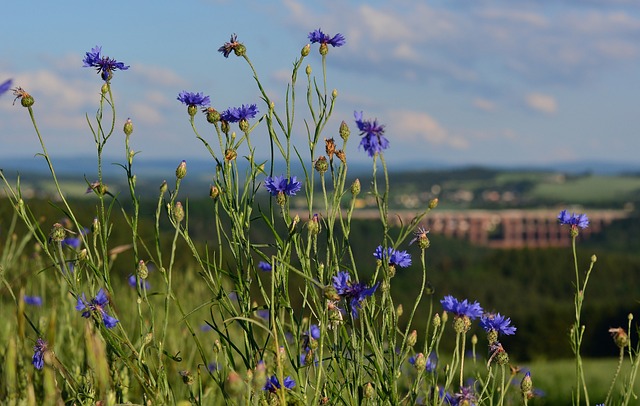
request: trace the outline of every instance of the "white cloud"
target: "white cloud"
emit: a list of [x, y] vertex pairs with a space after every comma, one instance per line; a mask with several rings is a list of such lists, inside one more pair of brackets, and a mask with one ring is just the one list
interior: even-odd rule
[[558, 111], [557, 102], [553, 96], [535, 92], [529, 94], [525, 96], [525, 102], [528, 107], [539, 112], [547, 114], [554, 114]]
[[473, 106], [477, 108], [478, 109], [488, 112], [492, 112], [496, 110], [497, 106], [496, 105], [493, 101], [482, 98], [477, 98], [473, 100]]
[[137, 79], [153, 85], [157, 85], [165, 87], [178, 87], [187, 85], [188, 81], [172, 70], [164, 67], [151, 65], [140, 63], [135, 63], [135, 68], [126, 73]]
[[389, 117], [394, 117], [393, 127], [399, 138], [421, 140], [436, 145], [445, 145], [457, 149], [464, 149], [468, 147], [468, 141], [461, 137], [453, 135], [446, 129], [435, 119], [427, 113], [412, 111], [394, 111], [389, 113]]

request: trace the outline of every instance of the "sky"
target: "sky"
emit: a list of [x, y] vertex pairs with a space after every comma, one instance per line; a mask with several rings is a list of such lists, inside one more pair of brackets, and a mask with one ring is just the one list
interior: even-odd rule
[[[455, 165], [537, 165], [579, 161], [639, 163], [640, 139], [640, 0], [415, 1], [411, 0], [370, 1], [304, 0], [243, 1], [205, 0], [147, 2], [114, 0], [107, 2], [33, 0], [5, 2], [2, 7], [3, 22], [0, 28], [0, 83], [9, 78], [35, 97], [35, 118], [52, 157], [95, 156], [95, 146], [85, 118], [95, 116], [102, 81], [93, 69], [81, 67], [85, 52], [100, 44], [103, 54], [131, 66], [128, 71], [117, 71], [111, 83], [116, 101], [118, 130], [130, 116], [135, 129], [130, 142], [139, 159], [166, 158], [176, 161], [209, 157], [191, 129], [185, 107], [175, 99], [180, 91], [205, 92], [217, 110], [256, 102], [262, 115], [266, 110], [247, 63], [233, 54], [226, 60], [217, 50], [234, 32], [243, 44], [278, 112], [284, 112], [285, 93], [293, 64], [308, 41], [307, 34], [318, 28], [331, 35], [344, 34], [346, 45], [330, 49], [327, 58], [327, 86], [338, 91], [335, 109], [323, 137], [338, 137], [338, 127], [343, 120], [352, 127], [352, 137], [346, 151], [349, 162], [366, 162], [372, 160], [358, 146], [359, 139], [352, 112], [359, 111], [383, 124], [391, 147], [384, 153], [388, 164], [423, 166], [444, 163]], [[26, 110], [7, 93], [0, 97], [0, 159], [22, 157], [35, 160], [40, 147]], [[300, 96], [294, 142], [304, 149], [306, 137], [302, 119], [310, 117]], [[118, 131], [104, 153], [116, 157], [124, 154], [124, 136]], [[321, 80], [321, 61], [316, 44], [304, 62]], [[252, 134], [259, 155], [268, 150], [268, 136], [263, 125]], [[205, 138], [214, 136], [210, 126], [200, 114], [195, 123]], [[299, 85], [298, 91], [301, 96], [307, 90]]]

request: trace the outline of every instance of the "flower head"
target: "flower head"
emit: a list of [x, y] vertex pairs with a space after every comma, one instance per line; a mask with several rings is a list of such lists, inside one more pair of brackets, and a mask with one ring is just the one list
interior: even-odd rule
[[258, 269], [259, 269], [265, 272], [269, 272], [272, 271], [272, 267], [269, 263], [264, 261], [260, 261], [258, 264]]
[[209, 96], [205, 96], [202, 92], [197, 93], [191, 92], [183, 91], [178, 94], [177, 100], [188, 106], [198, 106], [202, 107], [209, 106], [210, 102]]
[[82, 317], [89, 318], [92, 313], [99, 313], [106, 328], [113, 328], [120, 321], [107, 314], [105, 308], [109, 301], [108, 297], [102, 288], [101, 288], [95, 297], [88, 302], [84, 293], [77, 300], [76, 310], [82, 311]]
[[352, 315], [355, 319], [358, 315], [358, 311], [361, 307], [362, 301], [373, 294], [379, 285], [377, 284], [371, 287], [367, 287], [364, 283], [351, 281], [349, 273], [340, 271], [337, 275], [333, 277], [333, 287], [339, 296], [345, 299], [349, 304]]
[[38, 338], [34, 347], [34, 353], [32, 359], [32, 363], [36, 369], [41, 370], [44, 366], [44, 355], [48, 348], [48, 343], [44, 340], [42, 338]]
[[515, 334], [516, 327], [510, 325], [511, 323], [511, 319], [503, 316], [499, 313], [495, 314], [491, 313], [486, 313], [481, 316], [480, 322], [480, 326], [488, 332], [494, 331], [500, 334], [507, 335], [511, 335]]
[[125, 66], [124, 63], [116, 61], [115, 59], [100, 55], [101, 51], [101, 46], [95, 46], [90, 52], [86, 52], [85, 58], [83, 60], [84, 64], [83, 67], [92, 67], [97, 68], [98, 73], [100, 73], [103, 80], [107, 82], [111, 79], [115, 70], [126, 70], [131, 66]]
[[256, 104], [246, 105], [243, 104], [241, 107], [231, 107], [221, 113], [220, 114], [222, 120], [233, 123], [254, 118], [259, 111], [258, 110]]
[[476, 301], [470, 304], [467, 299], [460, 301], [452, 296], [449, 295], [444, 297], [444, 298], [441, 302], [445, 311], [452, 313], [456, 316], [459, 317], [465, 316], [472, 320], [478, 318], [483, 314], [483, 310], [479, 303]]
[[[434, 354], [432, 354], [427, 357], [426, 356], [426, 361], [425, 368], [426, 372], [434, 372], [436, 368], [437, 364], [437, 356]], [[417, 360], [417, 355], [415, 355], [410, 357], [408, 361], [410, 364], [415, 366], [416, 358]]]
[[562, 210], [557, 217], [561, 225], [569, 225], [573, 228], [579, 228], [586, 229], [589, 225], [589, 220], [586, 214], [578, 214], [574, 213], [570, 214], [566, 210]]
[[332, 37], [324, 33], [320, 28], [314, 31], [313, 31], [308, 34], [308, 38], [311, 43], [318, 43], [328, 45], [335, 47], [339, 47], [345, 44], [346, 40], [344, 36], [339, 33]]
[[389, 143], [388, 139], [384, 137], [384, 126], [379, 124], [376, 119], [372, 120], [363, 120], [363, 113], [354, 112], [354, 117], [362, 138], [359, 147], [362, 147], [368, 154], [371, 157], [381, 152], [389, 147]]
[[218, 49], [218, 52], [221, 52], [225, 58], [229, 58], [228, 57], [233, 50], [237, 56], [243, 55], [246, 50], [243, 44], [238, 42], [236, 34], [231, 34], [230, 41], [226, 43]]
[[[276, 375], [272, 375], [272, 376], [268, 378], [263, 390], [268, 391], [274, 393], [281, 388], [280, 383]], [[284, 378], [284, 387], [288, 389], [292, 389], [296, 384], [294, 379], [289, 376]]]
[[34, 306], [41, 306], [42, 304], [42, 298], [38, 296], [32, 296], [24, 295], [23, 298], [23, 300], [26, 304]]
[[266, 188], [272, 196], [276, 196], [282, 194], [289, 196], [295, 195], [301, 188], [301, 183], [297, 181], [296, 175], [286, 179], [285, 175], [280, 175], [282, 176], [270, 177], [266, 179], [264, 184]]
[[10, 79], [0, 84], [0, 95], [8, 91], [10, 88], [12, 84], [12, 80]]
[[378, 246], [374, 252], [374, 257], [379, 260], [383, 261], [388, 261], [389, 266], [398, 267], [407, 267], [411, 265], [411, 258], [410, 254], [405, 251], [399, 251], [389, 247], [385, 250], [382, 246]]

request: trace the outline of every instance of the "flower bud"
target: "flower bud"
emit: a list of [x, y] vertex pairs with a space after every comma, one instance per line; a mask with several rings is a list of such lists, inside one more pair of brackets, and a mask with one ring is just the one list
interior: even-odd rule
[[230, 371], [225, 382], [224, 386], [226, 391], [230, 396], [234, 397], [242, 395], [244, 392], [244, 382], [240, 375], [234, 371]]
[[267, 381], [266, 366], [264, 362], [260, 361], [256, 366], [254, 372], [252, 380], [252, 385], [255, 390], [259, 390], [263, 388]]
[[179, 165], [176, 170], [176, 178], [178, 179], [182, 179], [186, 176], [187, 170], [186, 162], [184, 159]]
[[311, 75], [312, 71], [312, 69], [310, 65], [307, 65], [306, 69], [305, 70], [305, 71], [308, 76]]
[[375, 396], [376, 392], [374, 387], [371, 382], [369, 382], [364, 385], [363, 390], [363, 395], [365, 399], [373, 399]]
[[353, 196], [357, 196], [360, 192], [361, 191], [361, 187], [359, 179], [356, 179], [352, 184], [350, 190]]
[[532, 384], [532, 380], [530, 376], [530, 372], [527, 372], [523, 378], [520, 387], [523, 394], [523, 395], [527, 396], [531, 394], [533, 388]]
[[230, 130], [230, 127], [229, 122], [225, 121], [226, 120], [221, 120], [220, 122], [221, 130], [223, 133], [228, 134]]
[[50, 233], [50, 240], [54, 242], [58, 243], [62, 242], [65, 238], [66, 236], [66, 232], [63, 226], [59, 223], [55, 223], [52, 227], [52, 229]]
[[91, 229], [92, 233], [96, 234], [100, 232], [100, 224], [97, 218], [94, 218], [92, 224]]
[[348, 139], [350, 135], [350, 130], [346, 122], [344, 121], [341, 122], [339, 129], [339, 134], [342, 139], [346, 142]]
[[328, 51], [328, 45], [325, 43], [321, 43], [319, 49], [319, 53], [323, 56], [327, 55]]
[[415, 356], [414, 361], [414, 366], [417, 371], [423, 371], [426, 367], [427, 361], [423, 353], [419, 353]]
[[220, 191], [217, 186], [211, 186], [210, 188], [209, 197], [215, 200], [219, 196], [220, 192]]
[[250, 126], [248, 120], [246, 119], [241, 119], [238, 124], [241, 131], [245, 133], [249, 130]]
[[338, 94], [338, 93], [337, 89], [333, 89], [332, 93], [332, 97], [333, 99], [337, 98]]
[[478, 341], [478, 338], [476, 334], [473, 334], [471, 338], [471, 342], [473, 346], [477, 345]]
[[214, 342], [213, 348], [213, 352], [216, 354], [220, 353], [222, 350], [222, 346], [219, 340], [217, 338]]
[[591, 263], [593, 263], [597, 262], [597, 257], [594, 253], [591, 257]]
[[143, 260], [140, 260], [136, 268], [136, 273], [139, 278], [143, 280], [147, 278], [148, 276], [148, 268]]
[[625, 348], [629, 343], [629, 338], [627, 334], [623, 328], [619, 327], [617, 328], [613, 328], [609, 329], [609, 331], [612, 335], [614, 341], [616, 345], [620, 348]]
[[316, 161], [314, 165], [315, 170], [321, 174], [325, 173], [328, 169], [328, 163], [325, 157], [324, 156], [320, 156]]
[[340, 296], [339, 296], [335, 287], [331, 286], [328, 286], [324, 288], [324, 297], [327, 299], [331, 301], [336, 301], [340, 299]]
[[106, 95], [108, 93], [109, 87], [107, 83], [104, 83], [101, 87], [101, 93], [102, 95]]
[[301, 51], [301, 55], [303, 58], [309, 55], [310, 51], [310, 44], [308, 44], [304, 46]]
[[[432, 322], [433, 324], [435, 329], [439, 328], [441, 324], [442, 321], [440, 316], [437, 312], [433, 317]], [[445, 322], [447, 321], [445, 320], [444, 320]], [[446, 315], [446, 312], [445, 313]], [[444, 314], [443, 315], [444, 317]]]
[[320, 225], [317, 214], [314, 214], [310, 221], [309, 221], [307, 225], [308, 231], [310, 235], [317, 235], [320, 231]]
[[206, 118], [209, 123], [214, 124], [220, 121], [220, 113], [212, 107], [208, 107], [204, 112], [206, 113]]
[[428, 207], [433, 210], [434, 209], [437, 207], [439, 200], [438, 198], [433, 198], [429, 203]]
[[185, 213], [182, 205], [181, 202], [176, 202], [173, 208], [172, 212], [173, 218], [176, 223], [181, 223], [185, 216]]
[[78, 254], [78, 260], [82, 261], [86, 260], [88, 256], [88, 252], [86, 248], [83, 248]]
[[162, 195], [167, 192], [168, 188], [168, 186], [166, 180], [163, 180], [163, 181], [159, 189], [160, 190], [160, 194]]
[[132, 121], [129, 117], [125, 122], [123, 130], [126, 136], [130, 136], [131, 135], [133, 131], [133, 126]]
[[498, 332], [494, 329], [492, 329], [487, 332], [487, 339], [490, 345], [496, 342], [498, 338]]
[[402, 304], [399, 304], [396, 309], [396, 317], [399, 318], [403, 315], [403, 308]]
[[153, 337], [153, 333], [150, 332], [146, 334], [143, 339], [143, 345], [147, 345], [152, 341]]
[[415, 345], [417, 341], [417, 332], [418, 331], [414, 330], [412, 331], [411, 331], [407, 339], [407, 345], [410, 347], [416, 346]]

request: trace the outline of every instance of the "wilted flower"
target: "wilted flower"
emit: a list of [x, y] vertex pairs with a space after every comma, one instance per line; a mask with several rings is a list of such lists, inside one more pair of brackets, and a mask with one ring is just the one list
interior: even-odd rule
[[48, 348], [48, 343], [44, 340], [42, 338], [38, 338], [34, 347], [34, 353], [32, 359], [32, 363], [36, 369], [41, 370], [44, 366], [44, 355]]
[[358, 309], [360, 309], [362, 301], [367, 297], [372, 296], [379, 284], [378, 283], [371, 287], [367, 287], [364, 283], [351, 281], [349, 273], [340, 271], [337, 275], [333, 277], [333, 286], [336, 290], [337, 294], [349, 302], [351, 313], [355, 319], [358, 315]]
[[[280, 383], [276, 375], [272, 375], [267, 381], [262, 390], [268, 391], [274, 393], [281, 388]], [[289, 376], [284, 378], [284, 387], [288, 389], [294, 388], [296, 384], [293, 378]]]
[[83, 67], [92, 67], [97, 68], [98, 73], [100, 73], [103, 80], [107, 83], [112, 77], [114, 70], [127, 70], [130, 66], [125, 66], [123, 62], [119, 62], [114, 59], [100, 55], [101, 51], [101, 46], [96, 46], [88, 52], [83, 60], [84, 64]]
[[388, 261], [389, 266], [406, 267], [410, 266], [412, 262], [410, 254], [405, 251], [399, 251], [389, 247], [385, 250], [382, 246], [378, 246], [374, 252], [374, 257], [379, 260], [384, 261], [382, 260]]
[[238, 42], [236, 34], [232, 34], [229, 42], [227, 42], [217, 50], [221, 52], [225, 58], [229, 58], [228, 57], [233, 50], [237, 56], [242, 56], [246, 50], [243, 44]]
[[8, 91], [10, 88], [12, 84], [12, 80], [10, 79], [0, 84], [0, 95]]
[[313, 31], [308, 34], [308, 38], [311, 43], [318, 43], [328, 45], [335, 47], [339, 47], [345, 44], [346, 40], [344, 36], [339, 33], [332, 37], [324, 33], [320, 28], [314, 31]]
[[368, 154], [371, 157], [381, 152], [389, 147], [389, 141], [384, 136], [384, 126], [378, 124], [377, 120], [363, 120], [363, 113], [354, 112], [354, 117], [362, 138], [359, 146], [363, 148]]
[[84, 293], [77, 300], [76, 310], [82, 311], [82, 317], [89, 318], [93, 312], [99, 313], [104, 323], [106, 328], [113, 328], [120, 321], [107, 314], [105, 307], [110, 302], [102, 287], [98, 292], [95, 298], [88, 302]]
[[195, 93], [193, 92], [181, 91], [177, 97], [177, 100], [188, 106], [195, 106], [204, 107], [209, 106], [210, 102], [210, 97], [205, 95], [201, 92]]
[[257, 108], [256, 104], [245, 105], [243, 104], [239, 107], [231, 107], [221, 113], [220, 114], [221, 119], [228, 122], [239, 122], [242, 120], [246, 120], [254, 118], [259, 112]]
[[38, 296], [32, 296], [24, 295], [23, 298], [23, 300], [26, 304], [36, 306], [41, 306], [42, 304], [42, 298]]

